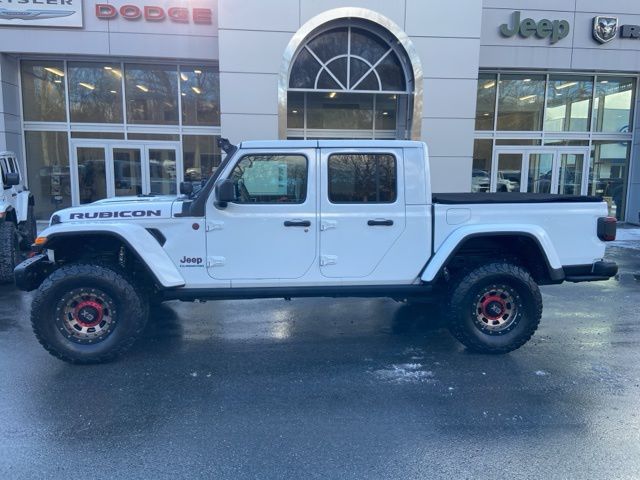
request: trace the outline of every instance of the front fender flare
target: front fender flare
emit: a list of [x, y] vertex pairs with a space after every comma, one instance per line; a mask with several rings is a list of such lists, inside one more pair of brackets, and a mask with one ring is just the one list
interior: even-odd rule
[[504, 224], [490, 225], [485, 224], [481, 225], [472, 225], [461, 227], [455, 230], [447, 237], [427, 264], [421, 276], [422, 282], [432, 282], [447, 263], [456, 253], [466, 240], [477, 237], [506, 236], [523, 236], [531, 238], [538, 244], [546, 258], [547, 266], [550, 270], [550, 274], [554, 280], [561, 280], [564, 275], [559, 257], [547, 232], [541, 226], [528, 224]]
[[147, 268], [160, 286], [166, 288], [180, 287], [186, 285], [184, 279], [165, 251], [158, 242], [145, 228], [135, 224], [109, 223], [105, 222], [95, 223], [86, 222], [73, 224], [69, 223], [53, 225], [44, 230], [39, 236], [48, 238], [44, 248], [54, 240], [66, 237], [94, 235], [101, 235], [114, 237], [126, 244]]
[[20, 223], [24, 222], [28, 220], [28, 210], [30, 203], [30, 199], [31, 195], [29, 191], [25, 191], [17, 194], [17, 201], [16, 210], [17, 222]]

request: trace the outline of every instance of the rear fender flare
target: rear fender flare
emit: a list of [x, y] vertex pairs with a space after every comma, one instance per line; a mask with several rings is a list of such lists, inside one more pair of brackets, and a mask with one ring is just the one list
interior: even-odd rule
[[533, 239], [540, 248], [545, 258], [550, 277], [554, 280], [562, 280], [564, 275], [560, 259], [547, 232], [541, 226], [528, 224], [490, 225], [483, 224], [466, 226], [456, 229], [447, 237], [427, 264], [421, 275], [421, 281], [426, 282], [433, 282], [442, 270], [467, 240], [478, 237], [522, 236]]
[[186, 282], [166, 252], [152, 235], [144, 228], [139, 225], [101, 222], [100, 224], [94, 223], [72, 224], [59, 224], [48, 227], [38, 237], [47, 237], [46, 249], [51, 243], [55, 244], [55, 240], [77, 236], [98, 235], [112, 237], [121, 241], [133, 252], [146, 267], [150, 273], [155, 279], [159, 287], [170, 288], [184, 286]]

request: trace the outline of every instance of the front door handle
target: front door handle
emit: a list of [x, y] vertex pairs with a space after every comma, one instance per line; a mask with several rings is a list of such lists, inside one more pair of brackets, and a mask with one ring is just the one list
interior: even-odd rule
[[284, 222], [284, 226], [287, 227], [310, 227], [311, 223], [311, 222], [307, 220], [305, 221], [289, 221], [289, 220]]
[[385, 219], [381, 219], [383, 220], [368, 220], [367, 224], [369, 225], [367, 226], [393, 226], [394, 223], [393, 220]]

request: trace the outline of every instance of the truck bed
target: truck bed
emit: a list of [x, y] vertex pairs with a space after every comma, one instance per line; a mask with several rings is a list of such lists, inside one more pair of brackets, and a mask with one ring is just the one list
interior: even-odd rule
[[602, 198], [597, 196], [567, 195], [540, 193], [500, 192], [494, 193], [438, 193], [432, 195], [432, 200], [434, 204], [506, 204], [537, 203], [572, 203], [603, 202]]

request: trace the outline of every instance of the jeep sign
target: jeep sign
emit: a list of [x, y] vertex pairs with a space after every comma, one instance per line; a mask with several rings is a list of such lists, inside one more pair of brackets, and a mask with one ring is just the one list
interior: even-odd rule
[[83, 27], [83, 21], [82, 0], [4, 0], [0, 2], [0, 25], [18, 26], [51, 27]]
[[521, 21], [521, 11], [514, 11], [512, 15], [512, 27], [506, 23], [501, 25], [499, 29], [501, 34], [505, 37], [512, 37], [518, 34], [522, 37], [527, 38], [534, 35], [538, 38], [550, 38], [550, 43], [553, 44], [566, 37], [570, 31], [570, 24], [565, 20], [556, 20], [542, 19], [536, 22], [533, 18], [526, 18]]

